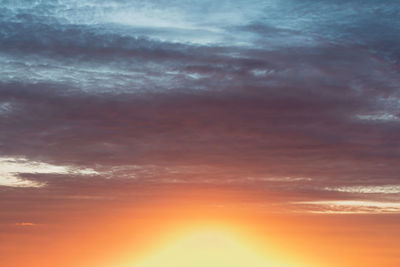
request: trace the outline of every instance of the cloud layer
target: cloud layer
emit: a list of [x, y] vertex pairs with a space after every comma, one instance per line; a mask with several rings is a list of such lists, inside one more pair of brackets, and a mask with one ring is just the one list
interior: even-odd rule
[[[8, 188], [17, 185], [9, 182], [0, 187], [6, 199], [21, 194], [33, 194], [31, 198], [44, 199], [62, 196], [69, 201], [74, 198], [105, 199], [121, 196], [147, 186], [219, 186], [256, 194], [265, 195], [264, 202], [285, 206], [287, 210], [335, 212], [339, 210], [350, 211], [371, 211], [363, 204], [373, 202], [373, 213], [385, 203], [393, 203], [392, 212], [398, 213], [399, 198], [400, 116], [399, 66], [400, 54], [400, 4], [390, 1], [238, 1], [145, 1], [2, 1], [0, 15], [0, 154], [11, 161], [40, 162], [42, 167], [93, 170], [80, 175], [76, 172], [32, 170], [13, 171], [14, 177], [31, 181], [31, 185], [46, 184], [45, 188]], [[22, 198], [18, 205], [25, 205]], [[157, 190], [152, 197], [157, 198]]]

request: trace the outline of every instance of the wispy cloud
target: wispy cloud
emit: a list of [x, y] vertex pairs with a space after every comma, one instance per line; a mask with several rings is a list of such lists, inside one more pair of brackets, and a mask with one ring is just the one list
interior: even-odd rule
[[356, 200], [336, 200], [331, 201], [318, 201], [300, 202], [294, 203], [298, 205], [303, 205], [304, 209], [309, 209], [309, 212], [313, 213], [330, 214], [375, 214], [400, 213], [400, 202], [387, 202]]
[[74, 168], [70, 166], [59, 166], [41, 162], [32, 161], [22, 158], [0, 157], [0, 186], [27, 187], [41, 187], [46, 185], [37, 181], [28, 180], [20, 177], [19, 174], [57, 174], [88, 175], [99, 174], [92, 169], [84, 169]]
[[17, 226], [28, 227], [34, 226], [37, 225], [31, 222], [19, 222], [14, 224]]
[[345, 186], [329, 188], [326, 188], [326, 190], [342, 192], [351, 193], [372, 194], [400, 194], [400, 185], [374, 185], [372, 186], [365, 185], [361, 186]]

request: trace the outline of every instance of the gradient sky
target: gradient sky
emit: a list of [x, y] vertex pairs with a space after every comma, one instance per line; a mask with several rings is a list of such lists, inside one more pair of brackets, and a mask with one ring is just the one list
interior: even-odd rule
[[[257, 218], [257, 225], [262, 225], [267, 215], [278, 223], [287, 216], [300, 222], [289, 227], [297, 233], [293, 236], [315, 236], [315, 245], [330, 239], [320, 252], [330, 256], [336, 244], [349, 244], [349, 249], [342, 253], [382, 266], [400, 266], [400, 105], [400, 2], [371, 0], [253, 0], [218, 1], [160, 0], [69, 0], [0, 0], [0, 256], [0, 265], [8, 267], [35, 266], [50, 247], [61, 244], [72, 249], [74, 242], [83, 242], [80, 225], [93, 225], [104, 230], [100, 222], [126, 219], [150, 221], [161, 217], [167, 207], [195, 221], [203, 215], [209, 219], [225, 212], [229, 218], [249, 213]], [[63, 242], [60, 232], [70, 236], [71, 240]], [[367, 266], [341, 262], [338, 266]], [[294, 250], [303, 244], [292, 240]], [[68, 266], [91, 266], [87, 263]]]

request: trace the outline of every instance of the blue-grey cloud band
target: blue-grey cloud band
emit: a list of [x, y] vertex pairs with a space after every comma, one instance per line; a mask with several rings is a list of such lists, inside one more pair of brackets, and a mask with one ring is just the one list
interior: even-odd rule
[[[366, 212], [399, 212], [396, 188], [399, 184], [400, 130], [399, 60], [400, 52], [400, 4], [394, 1], [272, 1], [146, 1], [13, 1], [1, 1], [0, 20], [0, 152], [4, 158], [37, 162], [94, 172], [70, 173], [49, 174], [21, 173], [19, 177], [37, 182], [35, 188], [18, 187], [9, 180], [0, 182], [4, 188], [47, 194], [43, 187], [57, 188], [64, 195], [73, 195], [89, 175], [93, 185], [99, 184], [96, 195], [110, 195], [110, 187], [118, 192], [150, 184], [223, 184], [246, 190], [269, 190], [294, 193], [290, 202], [315, 211], [315, 204], [329, 209], [325, 201], [335, 201], [334, 210], [366, 211], [360, 202], [342, 202], [347, 200], [372, 201], [378, 203]], [[288, 202], [288, 199], [277, 198], [269, 201]], [[120, 187], [122, 177], [129, 186]], [[107, 190], [99, 185], [109, 184]]]

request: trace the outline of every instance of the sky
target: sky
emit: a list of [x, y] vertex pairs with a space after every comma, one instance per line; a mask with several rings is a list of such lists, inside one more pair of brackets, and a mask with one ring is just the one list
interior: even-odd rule
[[0, 0], [0, 256], [0, 265], [8, 267], [62, 266], [113, 267], [113, 259], [147, 250], [162, 236], [185, 226], [205, 223], [239, 225], [257, 239], [261, 236], [281, 249], [310, 260], [320, 257], [319, 266], [373, 266], [394, 267], [400, 265], [400, 163], [400, 4], [396, 1], [360, 0], [237, 0], [227, 1], [151, 0], [145, 1], [129, 0]]

